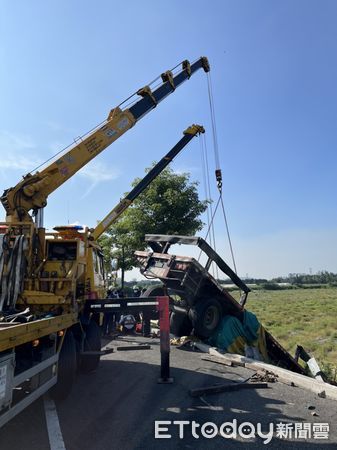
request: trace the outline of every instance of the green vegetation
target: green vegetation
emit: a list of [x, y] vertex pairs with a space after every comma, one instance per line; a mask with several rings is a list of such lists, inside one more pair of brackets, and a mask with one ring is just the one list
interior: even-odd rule
[[333, 376], [337, 365], [337, 287], [322, 287], [314, 289], [304, 289], [260, 290], [250, 293], [247, 304], [247, 309], [255, 313], [260, 321], [265, 327], [281, 344], [293, 356], [298, 344], [303, 346], [311, 355], [315, 357], [323, 369]]
[[[291, 273], [285, 277], [277, 277], [270, 280], [265, 279], [247, 278], [244, 279], [245, 283], [271, 290], [276, 289], [288, 289], [290, 285], [294, 287], [298, 286], [301, 287], [313, 287], [324, 286], [328, 285], [333, 287], [337, 287], [337, 274], [332, 272], [324, 271], [320, 271], [315, 274], [309, 274]], [[232, 284], [232, 280], [228, 279], [221, 280], [217, 280], [222, 284]]]
[[310, 285], [321, 284], [328, 284], [336, 286], [337, 280], [337, 274], [331, 272], [325, 271], [320, 271], [315, 274], [302, 274], [296, 273], [290, 274], [286, 277], [278, 277], [271, 280], [273, 282], [278, 283], [282, 283], [286, 282], [297, 285], [302, 285], [306, 284]]
[[[108, 271], [112, 261], [115, 257], [118, 262], [118, 267], [128, 271], [135, 266], [135, 259], [133, 255], [135, 250], [143, 250], [148, 246], [144, 239], [145, 234], [162, 234], [193, 235], [202, 229], [204, 225], [199, 216], [207, 209], [208, 202], [199, 199], [197, 187], [199, 183], [191, 181], [189, 173], [176, 174], [169, 166], [159, 175], [122, 215], [119, 220], [110, 227], [100, 240], [103, 250], [106, 264]], [[133, 181], [132, 186], [136, 186], [140, 180], [138, 178]]]

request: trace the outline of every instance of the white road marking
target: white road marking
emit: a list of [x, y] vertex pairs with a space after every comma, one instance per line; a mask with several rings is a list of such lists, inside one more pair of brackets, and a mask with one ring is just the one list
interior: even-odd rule
[[59, 421], [55, 403], [48, 395], [44, 395], [44, 405], [47, 427], [50, 446], [50, 450], [66, 450], [65, 447]]

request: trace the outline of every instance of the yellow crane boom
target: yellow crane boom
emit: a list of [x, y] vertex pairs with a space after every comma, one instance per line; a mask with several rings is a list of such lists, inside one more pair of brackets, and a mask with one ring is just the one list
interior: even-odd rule
[[28, 174], [15, 186], [4, 191], [1, 201], [6, 211], [6, 222], [23, 222], [33, 220], [28, 212], [32, 209], [35, 214], [40, 209], [46, 206], [48, 196], [84, 166], [127, 131], [140, 119], [171, 93], [194, 73], [202, 67], [206, 72], [210, 71], [207, 57], [201, 57], [191, 65], [187, 60], [182, 63], [182, 69], [174, 76], [169, 70], [161, 75], [163, 83], [152, 92], [148, 85], [136, 91], [141, 98], [128, 108], [123, 110], [119, 107], [112, 109], [104, 123], [85, 137], [77, 142], [73, 147], [41, 171], [34, 174]]
[[117, 220], [120, 216], [132, 203], [149, 185], [187, 144], [196, 136], [205, 132], [204, 128], [199, 125], [193, 125], [184, 130], [184, 135], [174, 147], [157, 163], [135, 187], [126, 195], [94, 229], [91, 236], [96, 241], [106, 230], [113, 223]]

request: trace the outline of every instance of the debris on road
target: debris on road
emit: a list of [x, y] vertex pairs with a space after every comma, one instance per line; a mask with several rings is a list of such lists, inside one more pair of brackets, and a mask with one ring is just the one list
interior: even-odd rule
[[250, 380], [252, 382], [265, 382], [274, 383], [278, 381], [278, 376], [272, 372], [268, 370], [264, 369], [260, 370], [259, 370], [254, 374], [253, 374]]
[[190, 336], [175, 337], [170, 339], [170, 344], [177, 347], [177, 348], [188, 347], [196, 347], [195, 344], [200, 342], [200, 339], [195, 336], [192, 335]]
[[220, 364], [231, 367], [234, 365], [233, 362], [224, 358], [218, 358], [210, 356], [202, 356], [201, 359], [205, 361], [208, 361], [214, 363]]
[[122, 346], [116, 347], [116, 350], [119, 351], [125, 351], [142, 350], [148, 350], [152, 349], [150, 345], [133, 345], [129, 346]]
[[285, 384], [295, 387], [299, 387], [310, 391], [316, 393], [319, 397], [324, 398], [328, 397], [337, 401], [337, 387], [328, 383], [322, 382], [304, 375], [296, 373], [286, 369], [262, 362], [258, 361], [239, 355], [226, 353], [222, 354], [215, 348], [202, 343], [203, 344], [198, 343], [198, 348], [208, 354], [208, 357], [210, 361], [226, 365], [231, 361], [234, 366], [237, 365], [256, 371], [267, 371], [277, 377], [277, 380]]

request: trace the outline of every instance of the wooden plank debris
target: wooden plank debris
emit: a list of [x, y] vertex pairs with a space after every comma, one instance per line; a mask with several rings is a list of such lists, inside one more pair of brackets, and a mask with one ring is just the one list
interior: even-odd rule
[[317, 394], [321, 397], [326, 397], [332, 399], [337, 400], [337, 387], [328, 383], [319, 381], [304, 375], [302, 375], [274, 365], [254, 360], [240, 355], [227, 353], [222, 354], [215, 348], [202, 343], [195, 343], [195, 346], [202, 351], [218, 359], [224, 359], [225, 362], [231, 361], [233, 365], [238, 365], [255, 371], [266, 370], [276, 375], [278, 380], [279, 381], [286, 384], [306, 389]]
[[233, 362], [225, 358], [220, 358], [213, 356], [202, 356], [201, 358], [202, 360], [211, 362], [216, 363], [227, 366], [231, 367], [232, 365], [233, 367]]
[[122, 346], [116, 347], [116, 350], [119, 351], [125, 351], [142, 350], [150, 350], [151, 348], [151, 346], [149, 345], [133, 345], [131, 346]]

